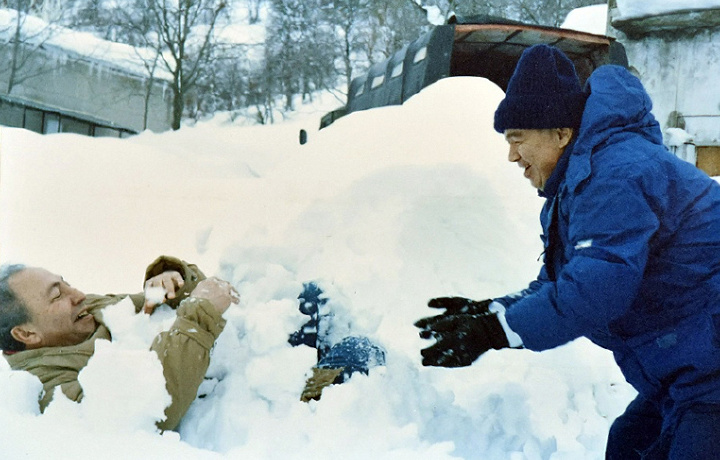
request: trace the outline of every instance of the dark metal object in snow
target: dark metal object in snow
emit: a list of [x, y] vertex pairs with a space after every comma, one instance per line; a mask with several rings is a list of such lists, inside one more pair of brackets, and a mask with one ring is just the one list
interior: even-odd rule
[[603, 64], [612, 63], [627, 66], [627, 60], [623, 46], [610, 37], [565, 29], [526, 24], [500, 18], [477, 16], [465, 18], [453, 16], [446, 25], [437, 26], [400, 50], [388, 59], [371, 67], [367, 74], [353, 79], [346, 106], [325, 115], [322, 119], [320, 129], [327, 127], [339, 118], [353, 112], [378, 107], [401, 104], [427, 86], [443, 78], [455, 76], [475, 76], [489, 79], [504, 90], [521, 54], [526, 48], [538, 44], [548, 44], [558, 47], [574, 62], [582, 84], [594, 69]]

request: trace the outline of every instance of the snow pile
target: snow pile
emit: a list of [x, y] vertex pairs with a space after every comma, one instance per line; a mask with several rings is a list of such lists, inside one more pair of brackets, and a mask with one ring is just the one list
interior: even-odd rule
[[436, 5], [426, 5], [422, 7], [425, 11], [427, 20], [429, 24], [436, 25], [442, 25], [446, 23], [447, 19], [445, 15], [441, 9]]
[[[12, 129], [3, 130], [0, 172], [0, 240], [3, 262], [20, 261], [49, 268], [86, 292], [139, 292], [146, 264], [163, 252], [195, 262], [207, 273], [229, 279], [242, 295], [241, 304], [227, 311], [228, 325], [215, 346], [207, 380], [176, 433], [157, 434], [148, 425], [164, 398], [145, 345], [149, 337], [172, 321], [172, 310], [136, 318], [126, 306], [107, 312], [116, 343], [103, 345], [80, 376], [89, 400], [78, 405], [59, 397], [41, 417], [33, 400], [39, 389], [34, 379], [0, 364], [0, 451], [9, 458], [110, 458], [203, 458], [322, 459], [376, 457], [382, 459], [600, 459], [609, 425], [633, 396], [608, 353], [582, 340], [543, 354], [514, 350], [490, 352], [466, 369], [422, 368], [418, 349], [428, 345], [411, 324], [431, 312], [424, 306], [430, 297], [458, 295], [481, 299], [524, 288], [539, 270], [539, 198], [518, 170], [507, 161], [505, 140], [492, 130], [492, 115], [502, 91], [482, 78], [456, 78], [439, 81], [402, 105], [354, 113], [317, 132], [317, 116], [277, 126], [239, 127], [217, 121], [163, 134], [146, 133], [129, 139], [94, 139], [68, 134], [43, 136]], [[366, 336], [387, 350], [387, 364], [324, 391], [320, 402], [302, 403], [298, 399], [315, 359], [314, 349], [288, 346], [287, 336], [307, 320], [297, 310], [297, 296], [306, 281], [315, 280], [327, 295], [334, 340], [351, 333]], [[308, 145], [299, 146], [296, 136], [300, 127], [310, 130]]]
[[560, 28], [575, 30], [600, 35], [606, 35], [607, 19], [608, 9], [606, 4], [599, 4], [575, 9], [569, 12]]
[[617, 5], [620, 15], [615, 19], [620, 19], [624, 20], [658, 15], [669, 14], [677, 12], [720, 8], [720, 0], [617, 0]]
[[669, 147], [678, 147], [684, 144], [689, 143], [693, 141], [693, 136], [689, 133], [683, 129], [679, 128], [667, 128], [664, 133], [665, 133], [665, 144]]

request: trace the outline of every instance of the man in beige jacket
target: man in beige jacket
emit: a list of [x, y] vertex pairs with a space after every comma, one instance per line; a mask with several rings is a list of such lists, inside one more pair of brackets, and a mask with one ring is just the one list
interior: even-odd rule
[[[62, 277], [41, 268], [18, 265], [8, 265], [0, 268], [0, 348], [12, 369], [28, 371], [39, 378], [45, 388], [40, 401], [41, 410], [45, 409], [57, 390], [78, 403], [83, 397], [83, 391], [78, 381], [78, 375], [93, 355], [96, 339], [111, 340], [111, 332], [103, 322], [102, 311], [106, 306], [117, 303], [128, 295], [86, 295], [68, 284]], [[164, 302], [177, 310], [177, 317], [170, 329], [158, 335], [151, 346], [161, 361], [168, 391], [173, 401], [165, 410], [166, 419], [156, 425], [163, 430], [174, 430], [195, 398], [208, 367], [210, 351], [225, 325], [222, 315], [232, 303], [237, 303], [239, 296], [229, 283], [215, 278], [207, 279], [197, 267], [176, 258], [164, 256], [154, 261], [146, 270], [144, 293], [129, 295], [135, 306], [137, 312], [151, 313], [157, 305]], [[153, 288], [161, 289], [165, 296], [145, 296], [145, 292], [151, 292]]]

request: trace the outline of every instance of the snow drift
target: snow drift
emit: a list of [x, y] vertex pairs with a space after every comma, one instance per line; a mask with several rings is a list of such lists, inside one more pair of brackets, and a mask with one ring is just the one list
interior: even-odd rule
[[[502, 94], [498, 88], [479, 78], [456, 78], [439, 81], [401, 106], [355, 113], [318, 132], [316, 115], [269, 127], [238, 127], [217, 120], [173, 133], [140, 135], [129, 139], [96, 139], [67, 134], [44, 136], [4, 128], [0, 142], [0, 242], [3, 261], [45, 266], [86, 292], [140, 292], [145, 265], [162, 253], [178, 256], [231, 281], [242, 295], [241, 305], [227, 311], [228, 326], [216, 344], [207, 382], [176, 433], [157, 434], [149, 422], [166, 396], [161, 376], [145, 349], [152, 332], [173, 318], [172, 310], [139, 319], [120, 305], [112, 312], [115, 342], [102, 346], [81, 375], [88, 399], [79, 405], [58, 397], [41, 416], [35, 400], [41, 387], [31, 375], [13, 371], [0, 359], [0, 453], [6, 458], [203, 458], [562, 459], [602, 459], [608, 427], [633, 396], [608, 353], [582, 340], [543, 354], [514, 350], [488, 353], [469, 367], [460, 369], [422, 368], [418, 349], [428, 344], [419, 339], [412, 322], [431, 313], [424, 305], [431, 296], [458, 295], [481, 299], [524, 288], [539, 270], [539, 198], [517, 169], [507, 161], [504, 139], [492, 131], [492, 113]], [[315, 280], [328, 295], [336, 338], [348, 333], [365, 335], [387, 349], [387, 364], [325, 391], [320, 401], [303, 404], [298, 398], [315, 358], [313, 349], [288, 346], [286, 337], [305, 321], [296, 308], [303, 281]], [[308, 145], [296, 143], [300, 126], [310, 130]]]

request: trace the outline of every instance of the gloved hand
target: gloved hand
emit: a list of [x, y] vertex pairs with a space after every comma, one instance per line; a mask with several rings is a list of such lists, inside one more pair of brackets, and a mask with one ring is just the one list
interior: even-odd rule
[[487, 309], [492, 300], [476, 301], [455, 297], [432, 299], [428, 305], [433, 308], [446, 308], [443, 314], [418, 320], [414, 325], [420, 329], [420, 337], [426, 339], [436, 338], [436, 343], [420, 351], [423, 357], [422, 364], [426, 366], [457, 367], [468, 366], [482, 354], [490, 349], [499, 349], [509, 347], [508, 339], [496, 313], [492, 313]]
[[449, 316], [455, 316], [461, 314], [472, 314], [483, 315], [489, 313], [489, 306], [493, 301], [489, 299], [478, 301], [462, 297], [441, 297], [431, 299], [428, 303], [428, 307], [438, 309], [446, 309], [443, 313], [436, 316], [423, 318], [415, 323], [416, 326], [424, 330], [419, 333], [422, 338], [432, 338], [428, 331], [432, 330], [435, 324], [440, 321], [444, 321]]
[[489, 311], [489, 306], [492, 302], [492, 299], [477, 301], [462, 297], [442, 297], [431, 299], [428, 303], [428, 308], [445, 309], [444, 315], [471, 314], [487, 314]]

